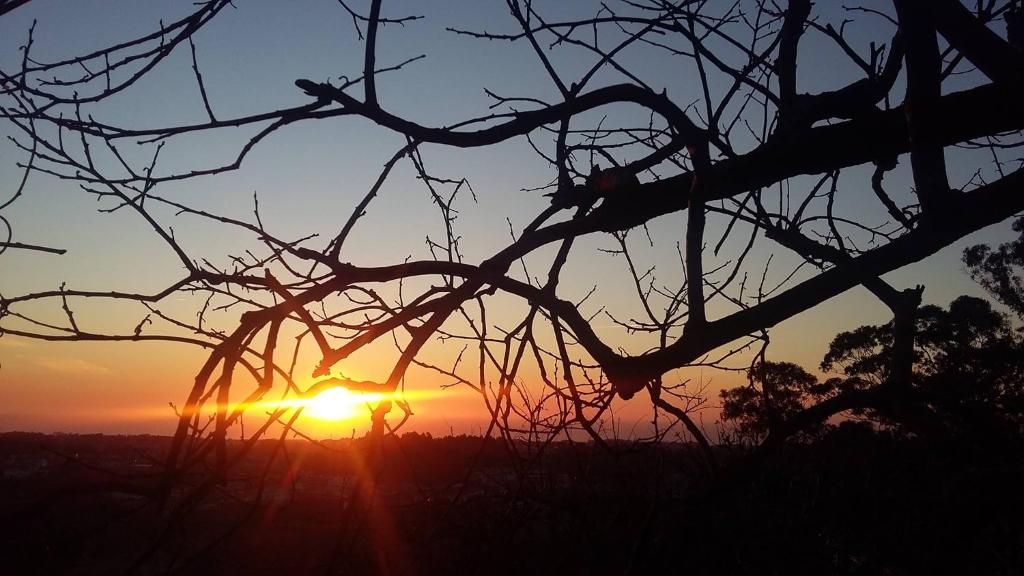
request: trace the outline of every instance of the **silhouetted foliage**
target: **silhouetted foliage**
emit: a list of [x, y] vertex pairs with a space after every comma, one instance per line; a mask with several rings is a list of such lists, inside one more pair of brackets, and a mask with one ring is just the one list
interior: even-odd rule
[[[961, 295], [945, 309], [932, 305], [919, 307], [916, 315], [914, 362], [909, 392], [922, 407], [929, 409], [951, 434], [968, 436], [977, 441], [999, 441], [1024, 433], [1024, 335], [986, 300]], [[820, 367], [826, 372], [841, 371], [844, 376], [829, 378], [822, 382], [799, 366], [786, 362], [761, 362], [749, 371], [750, 385], [721, 391], [722, 416], [744, 438], [762, 439], [781, 423], [794, 417], [807, 407], [842, 393], [876, 390], [890, 380], [894, 337], [893, 321], [883, 325], [869, 325], [838, 334], [832, 341]], [[905, 432], [889, 411], [880, 412], [868, 406], [854, 406], [850, 413]], [[817, 419], [802, 427], [804, 433], [820, 432], [823, 422]]]
[[[761, 439], [780, 421], [788, 419], [815, 400], [827, 395], [831, 388], [827, 383], [820, 383], [817, 378], [794, 363], [762, 361], [748, 370], [750, 385], [723, 390], [720, 394], [723, 420], [734, 423], [737, 431], [741, 436], [753, 439]], [[820, 427], [820, 422], [805, 431], [813, 435]]]
[[[947, 425], [962, 433], [992, 432], [992, 425], [1019, 434], [1024, 418], [1024, 340], [1005, 315], [993, 309], [987, 300], [962, 295], [952, 302], [947, 310], [931, 305], [921, 307], [917, 313], [912, 388], [919, 398], [939, 415]], [[867, 387], [880, 384], [887, 379], [892, 354], [893, 326], [892, 322], [883, 325], [866, 326], [836, 335], [820, 367], [825, 371], [842, 370], [846, 377], [837, 387]]]
[[1024, 321], [1024, 281], [1022, 275], [1024, 264], [1024, 216], [1014, 221], [1011, 229], [1021, 234], [1016, 240], [1002, 244], [995, 248], [982, 244], [972, 246], [964, 251], [963, 259], [972, 277], [993, 296], [1008, 307]]

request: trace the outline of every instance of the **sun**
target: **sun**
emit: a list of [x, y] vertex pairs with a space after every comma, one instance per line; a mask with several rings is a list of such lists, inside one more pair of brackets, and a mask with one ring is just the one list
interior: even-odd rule
[[366, 404], [373, 404], [383, 399], [383, 394], [365, 393], [356, 393], [342, 387], [334, 387], [323, 391], [305, 402], [305, 414], [314, 418], [327, 421], [339, 421], [356, 417], [366, 410]]

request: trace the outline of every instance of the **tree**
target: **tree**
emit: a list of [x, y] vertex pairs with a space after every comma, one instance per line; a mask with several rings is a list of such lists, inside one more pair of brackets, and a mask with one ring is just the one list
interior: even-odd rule
[[989, 246], [982, 244], [974, 245], [963, 252], [963, 259], [972, 277], [995, 298], [1007, 306], [1021, 318], [1024, 319], [1024, 284], [1020, 271], [1024, 264], [1024, 217], [1013, 222], [1013, 230], [1022, 234], [1018, 239], [1002, 244], [994, 250]]
[[[588, 16], [552, 14], [536, 3], [509, 0], [500, 32], [452, 29], [458, 39], [505, 43], [532, 54], [549, 85], [538, 94], [491, 95], [492, 106], [441, 126], [388, 109], [385, 78], [418, 63], [419, 57], [381, 61], [380, 45], [397, 42], [418, 16], [395, 16], [378, 0], [359, 6], [338, 2], [364, 43], [360, 69], [281, 79], [298, 87], [284, 107], [236, 114], [232, 103], [212, 100], [197, 46], [228, 12], [230, 0], [210, 0], [153, 31], [91, 52], [40, 62], [30, 29], [18, 65], [0, 73], [3, 118], [21, 155], [22, 193], [29, 174], [76, 183], [107, 211], [139, 219], [177, 260], [179, 279], [154, 292], [61, 287], [0, 297], [0, 328], [5, 336], [63, 341], [174, 341], [210, 350], [182, 406], [167, 477], [180, 478], [211, 463], [216, 481], [241, 457], [226, 448], [248, 407], [268, 397], [299, 398], [333, 384], [388, 394], [373, 411], [374, 435], [398, 428], [412, 413], [401, 391], [411, 371], [432, 371], [477, 392], [491, 417], [490, 432], [540, 448], [564, 433], [583, 432], [603, 443], [601, 424], [618, 398], [646, 395], [658, 418], [667, 411], [702, 447], [709, 462], [715, 458], [692, 413], [704, 400], [677, 370], [704, 366], [736, 368], [741, 352], [767, 344], [769, 328], [863, 285], [894, 314], [891, 365], [869, 394], [840, 393], [794, 414], [771, 433], [784, 438], [851, 407], [889, 403], [890, 390], [903, 390], [910, 380], [920, 289], [894, 287], [881, 277], [1024, 210], [1024, 170], [1009, 170], [1023, 127], [1024, 57], [1003, 31], [1004, 17], [1016, 15], [1015, 2], [895, 1], [892, 7], [845, 10], [801, 0], [786, 2], [597, 4]], [[287, 128], [358, 118], [402, 140], [373, 183], [334, 229], [279, 236], [265, 214], [217, 213], [187, 200], [180, 187], [244, 168], [247, 156]], [[539, 189], [521, 196], [532, 217], [512, 225], [512, 241], [482, 257], [468, 259], [459, 215], [473, 191], [463, 177], [433, 174], [425, 159], [429, 150], [489, 148], [524, 141], [538, 154], [533, 169], [518, 186]], [[407, 165], [438, 211], [440, 223], [424, 253], [407, 261], [352, 264], [351, 239], [398, 165]], [[197, 115], [188, 120], [155, 117], [136, 127], [120, 116], [142, 84], [184, 60], [195, 81]], [[599, 247], [616, 254], [637, 300], [630, 308], [594, 301], [570, 271]], [[232, 256], [184, 242], [170, 224], [177, 213], [249, 234], [252, 245]], [[254, 132], [226, 158], [185, 165], [160, 153], [165, 145], [185, 146], [234, 127]], [[141, 306], [134, 331], [81, 325], [74, 313], [100, 300]], [[394, 346], [387, 369], [363, 382], [345, 376], [349, 359], [381, 343]], [[284, 403], [249, 430], [249, 445], [281, 424], [287, 435], [298, 414]], [[810, 49], [829, 56], [828, 71], [845, 67], [854, 71], [837, 77], [805, 64]], [[172, 297], [195, 303], [194, 317], [167, 311]], [[60, 251], [8, 239], [6, 249]], [[310, 344], [318, 358], [311, 366], [294, 362]], [[621, 329], [613, 338], [599, 327], [598, 316]], [[980, 149], [991, 154], [981, 162], [959, 148]], [[463, 345], [446, 355], [430, 353], [445, 343]], [[849, 17], [864, 24], [856, 36], [847, 30]], [[63, 314], [57, 321], [39, 311], [42, 305]], [[643, 63], [670, 62], [671, 73]], [[606, 273], [592, 283], [609, 283], [617, 274]], [[656, 440], [678, 423], [653, 431]], [[912, 417], [913, 405], [893, 417]], [[396, 406], [404, 416], [387, 420]]]
[[[993, 309], [987, 300], [961, 295], [945, 310], [936, 306], [923, 306], [918, 312], [916, 330], [913, 376], [910, 385], [910, 391], [930, 419], [958, 435], [971, 435], [980, 440], [992, 440], [994, 435], [1014, 437], [1021, 433], [1024, 420], [1024, 340], [1012, 327], [1007, 317]], [[869, 389], [886, 381], [893, 351], [893, 322], [878, 326], [863, 326], [853, 331], [841, 333], [832, 341], [821, 366], [823, 370], [843, 370], [848, 388]], [[892, 411], [874, 415], [891, 424]]]
[[[735, 421], [739, 436], [757, 440], [762, 439], [780, 422], [798, 413], [817, 398], [825, 394], [829, 387], [820, 383], [817, 378], [798, 365], [788, 362], [776, 362], [762, 361], [748, 371], [750, 385], [723, 390], [720, 394], [722, 401], [722, 419]], [[812, 433], [817, 426], [808, 430]]]
[[[828, 378], [823, 383], [795, 363], [762, 361], [749, 370], [750, 385], [721, 391], [723, 420], [734, 421], [738, 435], [758, 441], [816, 404], [846, 396], [873, 399], [851, 407], [850, 413], [905, 432], [918, 433], [941, 430], [944, 436], [967, 436], [982, 442], [1015, 437], [1024, 431], [1024, 339], [1005, 315], [995, 311], [987, 300], [962, 295], [950, 303], [948, 310], [930, 304], [917, 310], [912, 375], [906, 393], [916, 405], [916, 415], [908, 419], [899, 418], [900, 407], [895, 397], [881, 401], [871, 396], [892, 380], [894, 345], [894, 321], [883, 325], [867, 325], [835, 335], [819, 368], [827, 372], [841, 372], [844, 376]], [[799, 429], [809, 432], [820, 431], [821, 421], [802, 424]]]

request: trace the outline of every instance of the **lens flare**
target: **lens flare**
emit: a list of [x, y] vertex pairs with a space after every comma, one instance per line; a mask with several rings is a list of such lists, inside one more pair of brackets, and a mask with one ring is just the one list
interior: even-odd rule
[[381, 394], [367, 393], [356, 393], [342, 387], [335, 387], [327, 389], [315, 396], [303, 402], [305, 406], [304, 414], [320, 420], [331, 421], [339, 421], [349, 419], [361, 415], [366, 409], [366, 405], [377, 403], [385, 397]]

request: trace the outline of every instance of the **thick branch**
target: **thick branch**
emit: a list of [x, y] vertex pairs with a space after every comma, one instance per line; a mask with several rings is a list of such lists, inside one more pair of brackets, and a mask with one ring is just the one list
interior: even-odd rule
[[939, 112], [938, 103], [941, 93], [941, 59], [939, 54], [932, 9], [914, 0], [896, 0], [896, 6], [900, 21], [900, 30], [906, 45], [907, 81], [905, 109], [911, 145], [911, 164], [917, 193], [926, 216], [940, 209], [950, 190], [947, 177], [943, 146], [938, 128], [945, 119]]
[[977, 18], [957, 0], [933, 0], [927, 10], [934, 14], [935, 23], [940, 34], [983, 73], [995, 82], [1014, 90], [1020, 90], [1024, 84], [1024, 57]]

